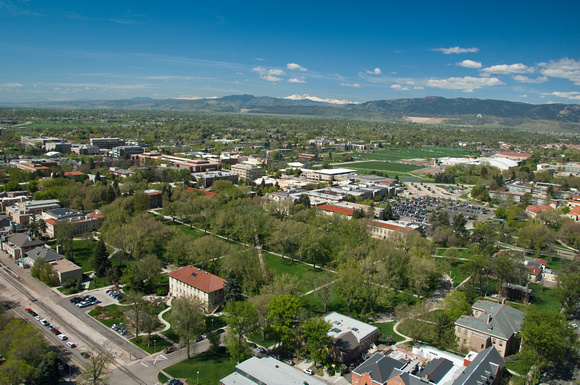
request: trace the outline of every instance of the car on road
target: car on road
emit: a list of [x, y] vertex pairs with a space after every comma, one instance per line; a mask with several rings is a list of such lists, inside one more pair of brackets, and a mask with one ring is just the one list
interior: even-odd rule
[[165, 353], [163, 354], [168, 354], [174, 352], [176, 350], [174, 346], [170, 346], [166, 348], [165, 348], [163, 352]]
[[283, 362], [290, 366], [294, 366], [295, 364], [293, 360], [291, 359], [287, 359], [283, 360]]
[[90, 354], [86, 352], [82, 352], [80, 353], [83, 358], [88, 359], [90, 356]]
[[34, 318], [39, 321], [42, 320], [42, 317], [38, 316], [37, 314]]
[[25, 308], [25, 312], [31, 313], [32, 311], [33, 310], [29, 308]]
[[61, 340], [64, 341], [68, 339], [68, 337], [67, 336], [63, 334], [59, 334], [57, 337]]
[[58, 336], [58, 335], [62, 334], [59, 329], [54, 328], [50, 331], [54, 334]]
[[314, 373], [311, 369], [307, 368], [308, 369], [304, 369], [303, 372], [309, 375], [314, 375]]
[[204, 338], [203, 336], [199, 336], [195, 338], [194, 341], [195, 342], [199, 342], [205, 339]]
[[167, 385], [183, 385], [183, 382], [177, 379], [172, 379], [167, 382]]
[[267, 353], [267, 350], [264, 348], [260, 346], [255, 349], [260, 353], [265, 354]]
[[215, 332], [215, 333], [220, 334], [225, 333], [225, 330], [221, 328], [219, 330], [218, 328]]
[[67, 342], [66, 344], [71, 348], [75, 348], [76, 346], [75, 344], [71, 342]]

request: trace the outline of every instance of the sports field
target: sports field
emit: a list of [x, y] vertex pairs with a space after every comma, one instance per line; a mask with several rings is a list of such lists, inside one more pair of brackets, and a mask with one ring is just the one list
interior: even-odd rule
[[388, 162], [370, 161], [366, 162], [362, 162], [350, 163], [344, 166], [345, 168], [362, 169], [392, 172], [411, 172], [416, 170], [422, 168], [421, 166]]
[[376, 160], [397, 161], [403, 159], [429, 158], [452, 157], [462, 157], [471, 154], [472, 152], [468, 150], [451, 148], [433, 147], [424, 147], [420, 148], [398, 149], [389, 148], [387, 149], [376, 150], [372, 153], [364, 153], [354, 152], [352, 156], [360, 157], [361, 159]]

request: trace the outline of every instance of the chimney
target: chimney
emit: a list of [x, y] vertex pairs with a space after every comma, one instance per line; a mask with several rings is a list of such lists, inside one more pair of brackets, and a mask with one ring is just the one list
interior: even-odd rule
[[490, 324], [491, 320], [491, 314], [488, 314], [487, 317], [487, 324]]
[[58, 254], [62, 254], [62, 245], [56, 245], [56, 253]]

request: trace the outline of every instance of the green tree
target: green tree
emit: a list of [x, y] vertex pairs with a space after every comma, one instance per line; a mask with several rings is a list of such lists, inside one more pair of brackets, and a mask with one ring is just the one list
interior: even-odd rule
[[113, 354], [110, 350], [98, 351], [92, 350], [88, 356], [89, 363], [86, 367], [86, 369], [77, 379], [77, 384], [84, 385], [105, 385], [109, 383], [107, 375], [110, 366], [113, 362]]
[[187, 348], [187, 358], [190, 359], [190, 349], [192, 341], [205, 330], [205, 318], [203, 314], [203, 304], [196, 298], [192, 296], [182, 296], [172, 301], [172, 315], [171, 313], [172, 325], [176, 333], [180, 339], [180, 343], [185, 345]]
[[105, 277], [107, 269], [111, 268], [111, 263], [109, 259], [109, 255], [107, 251], [107, 248], [103, 240], [99, 240], [96, 244], [91, 262], [91, 265], [97, 277]]
[[232, 270], [228, 272], [226, 278], [226, 282], [224, 285], [224, 299], [226, 303], [241, 301], [243, 297], [241, 285], [238, 280], [236, 272]]
[[326, 363], [334, 339], [327, 334], [331, 327], [330, 323], [326, 322], [322, 317], [313, 317], [308, 319], [300, 325], [300, 332], [306, 349], [310, 357], [314, 362], [315, 366], [317, 362], [322, 363]]
[[302, 308], [302, 303], [298, 298], [292, 295], [280, 295], [273, 298], [267, 305], [268, 311], [268, 318], [271, 323], [271, 325], [283, 347], [290, 348], [292, 340], [294, 339], [295, 334], [293, 325], [296, 321], [297, 314]]
[[454, 322], [462, 315], [469, 315], [471, 310], [471, 304], [468, 302], [464, 293], [460, 291], [456, 290], [451, 290], [444, 299], [440, 302], [439, 307], [444, 310], [444, 313]]
[[58, 222], [55, 228], [55, 233], [58, 243], [63, 246], [64, 254], [67, 259], [74, 263], [75, 263], [74, 256], [74, 250], [73, 237], [74, 239], [76, 225], [71, 222]]
[[555, 364], [564, 362], [575, 359], [576, 355], [575, 349], [578, 338], [572, 327], [568, 324], [564, 315], [556, 311], [534, 309], [527, 314], [522, 325], [520, 333], [522, 340], [522, 357], [524, 361], [532, 371], [532, 379], [536, 380], [537, 376]]
[[127, 296], [127, 303], [129, 304], [128, 308], [132, 315], [132, 319], [134, 323], [135, 329], [135, 334], [138, 338], [141, 324], [141, 319], [144, 313], [145, 302], [143, 298], [143, 293], [135, 290], [132, 290]]
[[563, 269], [557, 279], [557, 287], [554, 289], [555, 295], [562, 308], [562, 310], [567, 316], [571, 316], [575, 308], [580, 301], [580, 259], [576, 258], [569, 264], [565, 270]]
[[323, 271], [315, 273], [314, 272], [310, 273], [304, 277], [304, 282], [306, 282], [309, 286], [320, 299], [323, 305], [323, 313], [327, 313], [327, 306], [330, 299], [334, 292], [334, 287], [333, 283], [335, 282], [336, 278], [333, 273], [323, 270]]

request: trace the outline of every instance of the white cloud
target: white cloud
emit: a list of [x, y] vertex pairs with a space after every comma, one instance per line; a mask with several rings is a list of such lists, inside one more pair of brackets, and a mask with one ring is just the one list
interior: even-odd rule
[[400, 90], [404, 91], [409, 90], [409, 87], [403, 87], [402, 85], [398, 84], [395, 84], [391, 85], [392, 90], [393, 89]]
[[360, 88], [361, 86], [360, 84], [356, 83], [340, 83], [341, 86], [343, 86], [355, 88]]
[[15, 88], [22, 87], [23, 85], [19, 83], [2, 83], [1, 82], [0, 87], [7, 88]]
[[484, 68], [481, 71], [488, 74], [517, 74], [534, 72], [534, 69], [525, 65], [521, 63], [517, 63], [510, 65], [498, 65], [490, 67]]
[[563, 98], [565, 98], [573, 100], [580, 100], [580, 92], [559, 92], [555, 91], [557, 92], [547, 93], [543, 93], [544, 96], [551, 96], [551, 95]]
[[523, 83], [542, 83], [548, 81], [548, 77], [546, 76], [542, 76], [535, 78], [537, 79], [532, 79], [526, 76], [522, 75], [516, 75], [512, 77], [515, 81]]
[[439, 51], [445, 54], [454, 54], [471, 53], [475, 53], [479, 52], [479, 48], [462, 48], [455, 46], [457, 47], [443, 48], [436, 48], [432, 50], [435, 51]]
[[482, 67], [482, 66], [481, 62], [478, 62], [470, 60], [464, 60], [464, 61], [456, 63], [457, 66], [466, 67], [464, 68], [478, 69]]
[[371, 71], [367, 70], [366, 72], [367, 74], [380, 75], [382, 74], [382, 71], [378, 67], [376, 68], [375, 69]]
[[283, 80], [283, 79], [278, 76], [286, 75], [284, 71], [280, 69], [272, 68], [274, 69], [269, 69], [262, 67], [258, 66], [260, 67], [255, 67], [251, 70], [258, 73], [262, 79], [272, 82], [279, 82]]
[[306, 83], [305, 78], [306, 77], [294, 77], [296, 78], [292, 78], [288, 79], [288, 82], [293, 83]]
[[497, 78], [482, 78], [472, 77], [466, 76], [468, 77], [457, 78], [459, 77], [453, 77], [445, 79], [430, 79], [426, 82], [425, 86], [446, 89], [459, 89], [465, 92], [473, 92], [474, 89], [478, 89], [487, 86], [491, 86], [505, 84]]
[[577, 85], [580, 85], [580, 62], [573, 59], [565, 58], [558, 61], [551, 61], [548, 63], [540, 63], [539, 66], [544, 68], [540, 69], [540, 73], [546, 76], [567, 79], [573, 82]]
[[518, 95], [518, 96], [523, 98], [527, 98], [529, 96], [526, 94], [520, 94], [522, 95]]
[[290, 70], [294, 70], [307, 71], [307, 68], [305, 68], [299, 65], [300, 64], [292, 63], [288, 63], [286, 67]]

